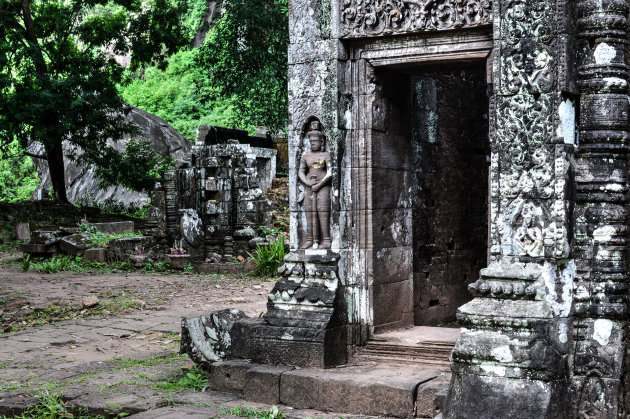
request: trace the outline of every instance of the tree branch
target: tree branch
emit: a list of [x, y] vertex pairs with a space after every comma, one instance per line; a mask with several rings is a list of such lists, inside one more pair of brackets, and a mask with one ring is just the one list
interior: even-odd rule
[[33, 48], [35, 67], [38, 74], [43, 75], [47, 74], [47, 69], [44, 58], [41, 51], [36, 34], [34, 22], [31, 15], [30, 5], [29, 0], [21, 0], [22, 9], [24, 14], [23, 18], [26, 28], [26, 32], [25, 34], [27, 39]]
[[39, 155], [28, 152], [23, 152], [23, 155], [26, 156], [31, 157], [37, 159], [47, 160], [47, 157], [44, 155]]

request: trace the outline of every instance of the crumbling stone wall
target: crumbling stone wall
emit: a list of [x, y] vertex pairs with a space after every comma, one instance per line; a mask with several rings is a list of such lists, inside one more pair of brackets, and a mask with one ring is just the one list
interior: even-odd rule
[[[256, 234], [259, 226], [272, 226], [271, 205], [263, 196], [275, 176], [275, 150], [248, 145], [271, 140], [247, 137], [247, 133], [243, 131], [200, 126], [197, 144], [193, 147], [190, 167], [167, 172], [165, 176], [165, 183], [154, 191], [152, 197], [153, 207], [150, 211], [149, 226], [156, 235], [173, 247], [180, 247], [195, 260], [202, 261], [207, 258], [214, 262], [229, 261], [239, 255], [246, 257], [250, 249], [249, 242]], [[239, 135], [245, 143], [241, 144], [238, 140], [228, 139]]]

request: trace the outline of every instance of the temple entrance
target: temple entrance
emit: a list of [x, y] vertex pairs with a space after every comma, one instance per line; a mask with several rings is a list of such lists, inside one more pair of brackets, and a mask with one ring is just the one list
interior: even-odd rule
[[375, 261], [374, 266], [373, 298], [374, 334], [382, 333], [408, 326], [431, 326], [454, 325], [456, 309], [473, 298], [466, 287], [478, 279], [479, 270], [487, 265], [488, 233], [488, 174], [489, 168], [488, 103], [485, 60], [473, 63], [414, 67], [380, 67], [375, 72], [379, 83], [372, 109], [372, 128], [370, 133], [373, 156], [383, 156], [374, 161], [372, 184], [377, 216], [373, 220]]
[[410, 131], [413, 160], [413, 256], [414, 324], [435, 326], [454, 321], [457, 308], [472, 299], [467, 286], [478, 279], [480, 269], [487, 265], [488, 231], [488, 183], [489, 159], [488, 98], [486, 92], [485, 67], [481, 65], [443, 71], [428, 71], [411, 77], [412, 102]]

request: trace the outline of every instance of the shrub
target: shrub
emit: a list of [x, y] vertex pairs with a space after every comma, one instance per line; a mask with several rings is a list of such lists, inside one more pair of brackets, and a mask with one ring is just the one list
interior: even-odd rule
[[250, 257], [254, 260], [256, 267], [255, 273], [262, 276], [274, 276], [282, 263], [285, 255], [285, 241], [284, 236], [279, 235], [273, 243], [263, 246], [257, 245], [255, 256], [248, 252]]

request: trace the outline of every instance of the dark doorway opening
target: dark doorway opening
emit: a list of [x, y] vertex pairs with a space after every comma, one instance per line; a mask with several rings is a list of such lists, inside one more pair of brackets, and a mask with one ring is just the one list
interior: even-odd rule
[[435, 326], [455, 321], [456, 309], [472, 299], [467, 286], [478, 279], [480, 269], [487, 265], [488, 232], [488, 176], [489, 166], [488, 103], [485, 63], [442, 70], [430, 69], [410, 77], [410, 84], [413, 95], [411, 102], [411, 123], [413, 203], [413, 256], [414, 324]]
[[442, 65], [438, 67], [378, 68], [376, 72], [378, 84], [370, 110], [371, 124], [369, 132], [372, 156], [373, 242], [374, 255], [372, 294], [374, 334], [409, 326], [439, 326], [454, 322], [456, 309], [472, 299], [467, 286], [478, 279], [480, 269], [487, 266], [488, 233], [489, 111], [485, 61], [472, 63]]

